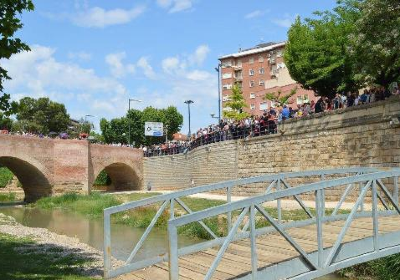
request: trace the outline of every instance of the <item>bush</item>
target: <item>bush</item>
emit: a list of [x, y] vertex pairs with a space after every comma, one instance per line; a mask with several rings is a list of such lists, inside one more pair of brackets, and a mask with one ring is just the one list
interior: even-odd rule
[[0, 188], [3, 188], [7, 186], [11, 181], [14, 175], [13, 174], [8, 168], [4, 167], [0, 167]]
[[108, 175], [105, 170], [104, 170], [100, 172], [100, 173], [97, 177], [94, 183], [95, 186], [109, 186], [111, 183], [111, 179]]

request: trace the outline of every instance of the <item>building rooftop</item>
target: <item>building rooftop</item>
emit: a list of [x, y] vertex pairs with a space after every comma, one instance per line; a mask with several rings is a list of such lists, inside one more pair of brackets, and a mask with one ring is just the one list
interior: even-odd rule
[[268, 42], [270, 43], [263, 43], [256, 46], [252, 48], [239, 51], [239, 52], [222, 56], [218, 59], [220, 60], [233, 57], [234, 58], [243, 57], [249, 55], [263, 52], [275, 49], [275, 48], [283, 46], [287, 43], [285, 42], [276, 43], [272, 42]]

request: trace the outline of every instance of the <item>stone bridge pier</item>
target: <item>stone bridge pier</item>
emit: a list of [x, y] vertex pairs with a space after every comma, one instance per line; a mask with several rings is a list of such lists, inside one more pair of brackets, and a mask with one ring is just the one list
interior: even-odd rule
[[111, 178], [112, 183], [108, 190], [139, 190], [143, 188], [143, 155], [141, 150], [128, 148], [91, 144], [87, 141], [79, 140], [44, 139], [19, 136], [0, 135], [0, 166], [5, 166], [13, 172], [21, 183], [25, 193], [25, 200], [29, 202], [34, 201], [43, 196], [49, 196], [56, 193], [75, 192], [89, 194], [96, 178], [103, 169]]

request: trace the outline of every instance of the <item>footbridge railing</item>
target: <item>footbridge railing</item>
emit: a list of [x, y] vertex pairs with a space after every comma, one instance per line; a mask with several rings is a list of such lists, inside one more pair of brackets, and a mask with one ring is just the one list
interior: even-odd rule
[[[237, 204], [232, 204], [232, 193], [238, 187], [242, 188], [256, 184], [261, 185], [264, 193], [267, 194], [284, 191], [289, 192], [297, 189], [298, 182], [322, 182], [328, 178], [338, 178], [350, 176], [361, 176], [362, 174], [378, 172], [379, 170], [375, 168], [345, 168], [341, 169], [332, 169], [272, 174], [265, 175], [222, 182], [183, 190], [172, 193], [161, 195], [108, 208], [104, 210], [104, 276], [108, 278], [153, 265], [157, 263], [169, 260], [169, 251], [157, 256], [144, 258], [138, 258], [138, 254], [153, 229], [164, 212], [169, 212], [170, 220], [175, 222], [184, 217], [185, 213], [179, 213], [179, 219], [175, 212], [178, 207], [184, 210], [184, 212], [191, 217], [196, 213], [181, 199], [185, 197], [200, 193], [209, 192], [217, 192], [226, 196], [226, 207]], [[132, 244], [133, 248], [124, 265], [115, 267], [112, 262], [112, 253], [111, 218], [114, 214], [127, 211], [135, 211], [148, 206], [156, 207], [157, 211], [148, 226], [139, 240], [136, 244]], [[210, 244], [219, 244], [223, 240], [204, 223], [202, 217], [195, 221], [207, 232], [212, 240]], [[303, 201], [300, 195], [293, 193], [292, 197], [301, 209], [303, 209], [308, 217], [315, 220], [315, 216], [309, 208]], [[334, 213], [337, 214], [342, 204], [351, 191], [355, 188], [355, 185], [349, 183]], [[234, 228], [233, 221], [233, 214], [234, 210], [229, 210], [226, 214], [227, 225], [226, 226], [229, 233]], [[282, 202], [280, 197], [276, 198], [277, 218], [279, 224], [282, 220]], [[321, 207], [323, 210], [325, 203], [324, 189], [321, 189], [319, 196], [321, 200]], [[242, 231], [245, 232], [252, 226], [250, 220], [243, 226]], [[189, 248], [182, 251], [188, 253], [193, 250]], [[256, 207], [254, 211], [260, 211]]]
[[[179, 268], [178, 261], [180, 257], [213, 248], [220, 247], [203, 279], [212, 279], [229, 246], [234, 242], [246, 240], [250, 241], [251, 270], [246, 274], [237, 276], [241, 279], [311, 279], [331, 273], [336, 270], [381, 257], [400, 252], [400, 223], [395, 234], [381, 233], [380, 220], [384, 217], [399, 216], [400, 212], [398, 197], [398, 178], [400, 174], [400, 169], [369, 173], [335, 179], [317, 182], [253, 197], [170, 219], [168, 223], [169, 243], [169, 269], [170, 279], [179, 279]], [[234, 213], [232, 226], [226, 235], [215, 239], [188, 246], [178, 247], [178, 228], [188, 224], [209, 219], [213, 217], [227, 216], [227, 213]], [[268, 234], [276, 233], [298, 253], [298, 257], [290, 259], [272, 266], [261, 267], [258, 263], [258, 254], [265, 249], [256, 242], [261, 238], [268, 238]], [[300, 207], [304, 212], [303, 219], [296, 221], [281, 216], [270, 208], [265, 207], [266, 203], [292, 197], [301, 204], [301, 196], [310, 194], [314, 197], [314, 209]], [[315, 225], [316, 243], [315, 250], [306, 250], [292, 235], [298, 229], [310, 225]], [[345, 242], [345, 237], [349, 230], [351, 224], [362, 218], [371, 218], [372, 224], [370, 234], [366, 234], [361, 238]], [[336, 188], [343, 190], [343, 194], [334, 209], [328, 211], [325, 206], [324, 192]], [[358, 191], [356, 199], [351, 209], [347, 211], [340, 211], [342, 203], [354, 188]], [[330, 223], [341, 221], [338, 233], [329, 245], [324, 243], [324, 238], [332, 228]], [[368, 196], [368, 208], [363, 205]], [[284, 183], [284, 178], [279, 180]]]

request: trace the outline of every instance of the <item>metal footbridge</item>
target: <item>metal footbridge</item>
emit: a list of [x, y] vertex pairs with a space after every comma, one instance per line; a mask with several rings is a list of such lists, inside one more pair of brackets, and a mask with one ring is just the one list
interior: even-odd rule
[[[104, 210], [104, 277], [109, 278], [127, 274], [124, 279], [296, 279], [313, 279], [353, 265], [380, 258], [400, 252], [400, 216], [398, 182], [400, 169], [352, 168], [273, 174], [229, 181], [198, 187], [127, 203]], [[132, 245], [132, 251], [123, 264], [112, 259], [111, 215], [126, 211], [137, 211], [150, 206], [158, 208], [157, 212], [138, 242]], [[166, 210], [169, 214], [168, 229], [168, 249], [164, 254], [138, 258], [138, 253], [159, 219]], [[226, 204], [194, 212], [181, 199], [199, 193], [214, 192], [226, 195]], [[209, 238], [188, 246], [181, 245], [179, 232], [180, 228], [197, 222], [208, 234]], [[232, 202], [232, 194], [237, 187], [242, 190], [256, 186], [263, 186], [265, 190], [264, 194]], [[216, 219], [226, 230], [216, 230], [210, 226], [210, 219]], [[288, 201], [297, 205], [296, 209], [289, 211], [286, 206]], [[343, 205], [351, 205], [343, 210]]]

